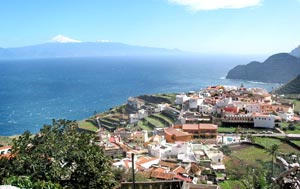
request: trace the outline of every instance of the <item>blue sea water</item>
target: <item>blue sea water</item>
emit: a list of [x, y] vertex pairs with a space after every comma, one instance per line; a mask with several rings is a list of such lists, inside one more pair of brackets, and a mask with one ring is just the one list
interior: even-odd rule
[[144, 94], [159, 93], [181, 92], [200, 89], [210, 85], [235, 85], [239, 86], [242, 82], [246, 87], [262, 87], [269, 90], [279, 85], [273, 84], [249, 82], [238, 80], [230, 80], [224, 79], [229, 69], [238, 64], [247, 62], [241, 62], [241, 59], [236, 60], [228, 59], [228, 60], [209, 58], [208, 59], [195, 57], [104, 57], [100, 58], [71, 58], [28, 60], [0, 60], [0, 135], [8, 136], [23, 133], [26, 129], [34, 133], [39, 131], [43, 124], [49, 124], [53, 118], [57, 119], [62, 118], [73, 120], [80, 120], [90, 116], [96, 111], [101, 112], [107, 110], [111, 107], [125, 103], [128, 97]]

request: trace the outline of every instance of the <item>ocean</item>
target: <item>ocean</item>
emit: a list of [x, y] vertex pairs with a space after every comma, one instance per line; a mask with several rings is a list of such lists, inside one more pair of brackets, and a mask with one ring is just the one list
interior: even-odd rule
[[21, 134], [27, 130], [33, 133], [37, 133], [44, 124], [50, 124], [53, 118], [57, 119], [62, 118], [72, 120], [80, 120], [88, 117], [94, 114], [94, 112], [102, 112], [112, 107], [125, 103], [129, 96], [136, 96], [144, 94], [183, 92], [192, 90], [196, 91], [210, 85], [232, 85], [239, 86], [243, 83], [244, 87], [261, 87], [270, 90], [279, 85], [275, 84], [251, 82], [239, 80], [231, 80], [225, 79], [227, 72], [235, 65], [248, 63], [248, 59], [239, 58], [205, 57], [113, 57], [91, 58], [64, 58], [29, 60], [0, 60], [0, 136], [7, 136]]

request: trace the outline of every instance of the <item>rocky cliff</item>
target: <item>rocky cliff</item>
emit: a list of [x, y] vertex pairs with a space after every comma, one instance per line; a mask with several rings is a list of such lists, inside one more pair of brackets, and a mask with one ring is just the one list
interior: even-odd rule
[[266, 59], [263, 63], [255, 61], [251, 62], [246, 65], [239, 65], [229, 71], [226, 77], [228, 79], [240, 79], [245, 80], [262, 82], [277, 83], [285, 83], [296, 77], [296, 76], [300, 74], [300, 59], [287, 53], [281, 53], [270, 56], [267, 60]]

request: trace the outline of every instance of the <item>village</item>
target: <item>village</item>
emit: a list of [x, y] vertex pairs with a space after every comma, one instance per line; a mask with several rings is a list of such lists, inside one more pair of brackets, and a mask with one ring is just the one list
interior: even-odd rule
[[[287, 135], [280, 129], [282, 121], [286, 122], [297, 123], [300, 119], [294, 113], [294, 105], [281, 100], [270, 94], [266, 90], [259, 88], [251, 88], [228, 86], [211, 86], [197, 92], [191, 91], [187, 93], [182, 93], [175, 96], [173, 104], [165, 103], [147, 103], [144, 98], [136, 98], [130, 97], [125, 105], [133, 111], [127, 117], [125, 116], [123, 121], [130, 124], [126, 127], [118, 128], [111, 132], [104, 128], [98, 132], [100, 144], [104, 147], [106, 154], [114, 159], [113, 166], [118, 169], [129, 170], [134, 169], [135, 174], [152, 181], [181, 181], [188, 185], [184, 188], [202, 187], [200, 188], [219, 188], [218, 183], [226, 180], [226, 168], [223, 162], [224, 154], [223, 146], [251, 142], [250, 137], [254, 135], [262, 136], [271, 135], [290, 137], [298, 137], [298, 135]], [[155, 124], [151, 124], [151, 129], [141, 129], [139, 121], [157, 114], [169, 116], [175, 120], [173, 124], [166, 123], [164, 126], [155, 126]], [[237, 128], [232, 132], [218, 132], [219, 127], [226, 128], [226, 127]], [[148, 100], [155, 97], [147, 96], [146, 100]], [[101, 125], [99, 118], [97, 123]]]
[[[137, 180], [145, 185], [138, 185], [143, 188], [220, 188], [218, 184], [227, 179], [226, 167], [223, 161], [226, 154], [226, 146], [251, 143], [252, 136], [283, 136], [289, 138], [300, 138], [298, 134], [287, 134], [283, 131], [282, 123], [299, 123], [300, 119], [294, 112], [294, 105], [287, 102], [260, 88], [251, 88], [228, 86], [210, 86], [197, 92], [193, 91], [168, 96], [169, 104], [162, 96], [146, 95], [139, 97], [130, 97], [119, 113], [105, 114], [104, 118], [96, 115], [90, 121], [98, 126], [98, 145], [102, 146], [106, 155], [112, 158], [112, 165], [115, 170], [121, 170], [130, 177], [121, 175], [120, 182], [126, 183], [120, 188], [131, 188], [131, 182]], [[1, 156], [9, 155], [11, 146], [0, 147]], [[120, 124], [108, 122], [114, 120]], [[150, 121], [158, 118], [159, 122]], [[130, 174], [134, 171], [134, 176]], [[119, 119], [115, 118], [117, 114]]]

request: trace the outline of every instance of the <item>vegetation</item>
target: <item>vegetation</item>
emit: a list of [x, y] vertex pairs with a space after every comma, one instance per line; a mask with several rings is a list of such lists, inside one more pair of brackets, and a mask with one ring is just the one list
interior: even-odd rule
[[270, 165], [271, 156], [265, 152], [265, 150], [258, 148], [254, 146], [250, 146], [242, 145], [237, 149], [233, 149], [229, 156], [226, 156], [225, 161], [227, 175], [229, 179], [220, 184], [221, 188], [225, 189], [254, 188], [266, 188], [268, 182], [267, 180], [269, 172], [266, 170], [270, 170]]
[[275, 144], [274, 144], [269, 148], [265, 150], [268, 152], [271, 156], [272, 154], [272, 176], [274, 176], [274, 160], [275, 156], [278, 152], [279, 148], [279, 145]]
[[300, 75], [298, 76], [282, 86], [276, 90], [275, 89], [275, 93], [280, 94], [300, 94]]
[[93, 124], [93, 123], [86, 121], [78, 121], [78, 127], [82, 129], [92, 131], [94, 132], [98, 130], [98, 127]]
[[14, 137], [2, 136], [0, 136], [0, 147], [3, 146], [7, 146], [12, 145], [12, 142]]
[[30, 132], [26, 132], [13, 141], [13, 146], [11, 156], [7, 158], [0, 158], [0, 183], [14, 185], [23, 188], [105, 188], [112, 188], [116, 185], [113, 174], [110, 167], [110, 161], [104, 154], [101, 148], [93, 143], [94, 139], [93, 135], [82, 132], [78, 132], [78, 123], [64, 120], [53, 121], [52, 125], [46, 125], [41, 129], [39, 133], [32, 136]]
[[256, 143], [263, 146], [265, 149], [269, 149], [274, 145], [278, 145], [278, 152], [283, 153], [289, 153], [293, 152], [295, 153], [299, 153], [299, 151], [286, 143], [286, 142], [280, 140], [280, 139], [265, 137], [255, 137], [255, 143]]

